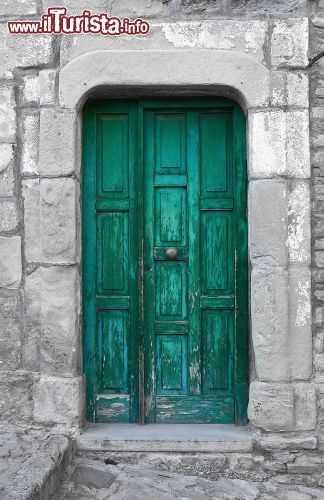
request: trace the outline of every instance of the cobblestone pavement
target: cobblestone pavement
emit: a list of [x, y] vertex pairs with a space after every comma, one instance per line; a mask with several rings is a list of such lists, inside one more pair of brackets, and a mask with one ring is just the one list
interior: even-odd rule
[[[197, 476], [191, 476], [174, 473], [159, 469], [146, 462], [140, 460], [136, 463], [122, 462], [113, 464], [109, 463], [105, 464], [104, 456], [99, 454], [78, 455], [68, 467], [61, 486], [54, 497], [55, 500], [102, 500], [106, 499], [121, 500], [167, 500], [172, 499], [193, 500], [206, 499], [239, 500], [270, 499], [301, 500], [324, 499], [324, 488], [310, 488], [299, 485], [291, 486], [286, 486], [273, 482], [256, 482], [243, 480], [222, 478], [214, 481]], [[106, 454], [106, 461], [112, 461]]]
[[324, 499], [324, 488], [311, 488], [298, 485], [284, 485], [274, 482], [261, 482], [224, 478], [207, 479], [203, 470], [200, 475], [190, 475], [190, 470], [185, 474], [170, 471], [157, 459], [148, 459], [143, 455], [96, 453], [77, 453], [71, 462], [72, 450], [71, 442], [66, 437], [39, 429], [8, 428], [0, 430], [0, 500], [45, 500], [102, 500], [106, 499], [121, 500], [167, 500], [171, 499], [194, 500], [204, 499], [237, 500], [281, 499], [298, 500]]
[[64, 470], [72, 457], [72, 449], [70, 441], [64, 436], [55, 434], [39, 429], [29, 429], [13, 427], [6, 425], [5, 429], [0, 427], [0, 500], [7, 500], [43, 500], [51, 497], [56, 488]]

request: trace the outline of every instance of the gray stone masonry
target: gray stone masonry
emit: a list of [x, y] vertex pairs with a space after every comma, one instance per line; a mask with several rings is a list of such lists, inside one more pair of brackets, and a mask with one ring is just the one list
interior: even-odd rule
[[[143, 17], [151, 22], [153, 28], [147, 37], [108, 37], [92, 35], [43, 35], [13, 36], [7, 32], [7, 19], [37, 19], [52, 3], [66, 6], [71, 14], [79, 14], [86, 5], [80, 0], [0, 0], [0, 419], [3, 423], [47, 429], [49, 425], [58, 431], [75, 435], [84, 424], [85, 382], [82, 370], [81, 237], [80, 209], [81, 136], [81, 107], [90, 94], [96, 96], [97, 86], [117, 96], [121, 84], [130, 97], [135, 91], [163, 93], [166, 85], [172, 95], [186, 91], [235, 98], [247, 115], [249, 259], [250, 279], [250, 373], [249, 426], [246, 431], [253, 437], [252, 450], [245, 452], [214, 456], [213, 470], [225, 475], [228, 467], [235, 479], [245, 479], [250, 475], [261, 481], [271, 479], [279, 482], [323, 486], [324, 418], [324, 57], [309, 66], [310, 60], [324, 49], [324, 0], [92, 0], [90, 9], [95, 13], [106, 11], [113, 16]], [[180, 457], [169, 463], [172, 473], [186, 467], [186, 460]], [[312, 498], [312, 494], [300, 489], [291, 499]], [[159, 466], [165, 464], [167, 458], [162, 457]]]

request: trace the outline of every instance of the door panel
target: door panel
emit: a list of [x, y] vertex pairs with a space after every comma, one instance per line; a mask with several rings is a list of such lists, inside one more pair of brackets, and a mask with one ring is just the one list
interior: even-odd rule
[[100, 422], [226, 423], [246, 421], [247, 391], [247, 280], [245, 126], [244, 117], [237, 105], [228, 100], [202, 99], [165, 100], [149, 100], [139, 101], [115, 100], [89, 105], [84, 114], [83, 221], [83, 277], [84, 365], [87, 381], [87, 420]]
[[[232, 358], [234, 339], [233, 319], [234, 305], [234, 252], [233, 215], [232, 210], [224, 209], [218, 203], [221, 195], [228, 200], [232, 192], [233, 164], [232, 155], [226, 153], [233, 143], [233, 137], [229, 113], [191, 109], [181, 114], [181, 123], [185, 123], [187, 127], [174, 126], [180, 115], [168, 111], [156, 113], [153, 109], [144, 113], [144, 176], [146, 180], [144, 188], [144, 239], [148, 242], [143, 260], [150, 269], [144, 284], [146, 297], [155, 296], [156, 315], [152, 316], [150, 308], [146, 309], [145, 324], [146, 350], [151, 351], [146, 369], [147, 384], [145, 416], [147, 422], [161, 421], [216, 422], [221, 418], [226, 422], [234, 420], [234, 398], [233, 389], [234, 367]], [[163, 146], [164, 158], [172, 159], [174, 165], [181, 158], [185, 159], [181, 172], [187, 172], [187, 177], [173, 178], [168, 167], [165, 178], [159, 173], [159, 183], [163, 184], [163, 189], [154, 183], [157, 173], [161, 172], [159, 161]], [[213, 397], [206, 401], [203, 395], [227, 395], [222, 401], [222, 411], [213, 417], [201, 409], [204, 405], [213, 406]], [[161, 122], [174, 135], [173, 139], [162, 141]], [[187, 326], [185, 335], [170, 335], [179, 322]], [[175, 247], [178, 253], [175, 259], [168, 259], [165, 250], [170, 246]], [[229, 309], [216, 310], [224, 297], [232, 299], [228, 304]], [[163, 338], [157, 331], [158, 322], [169, 321], [165, 325]], [[208, 209], [201, 205], [202, 199], [208, 199]], [[161, 238], [163, 224], [167, 237]], [[181, 405], [186, 409], [183, 413], [180, 409]], [[150, 234], [155, 235], [150, 243]], [[234, 206], [233, 195], [230, 206]]]

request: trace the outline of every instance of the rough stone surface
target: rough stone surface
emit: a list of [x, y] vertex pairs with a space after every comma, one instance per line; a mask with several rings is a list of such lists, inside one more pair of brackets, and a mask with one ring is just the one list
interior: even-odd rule
[[288, 238], [287, 243], [290, 263], [310, 264], [311, 254], [311, 236], [310, 213], [310, 193], [308, 181], [299, 180], [292, 182], [288, 195]]
[[289, 106], [299, 106], [307, 108], [309, 104], [309, 99], [308, 95], [309, 89], [308, 75], [305, 73], [292, 73], [287, 73], [287, 102]]
[[317, 445], [317, 440], [315, 436], [298, 437], [284, 436], [282, 434], [263, 436], [262, 437], [259, 442], [260, 446], [265, 450], [270, 451], [277, 452], [281, 450], [290, 450], [311, 449], [315, 449]]
[[53, 61], [52, 38], [50, 35], [38, 35], [11, 36], [8, 32], [6, 23], [0, 23], [0, 75], [7, 76], [8, 71], [12, 71], [15, 67], [31, 67], [39, 65], [49, 64]]
[[27, 293], [27, 309], [32, 328], [30, 341], [37, 344], [40, 354], [40, 364], [42, 372], [51, 375], [71, 376], [77, 372], [80, 361], [80, 348], [78, 334], [77, 312], [79, 308], [77, 286], [78, 286], [76, 269], [72, 267], [58, 267], [42, 267], [32, 273], [26, 281]]
[[40, 370], [40, 349], [41, 327], [41, 284], [40, 271], [35, 271], [25, 277], [24, 292], [24, 299], [26, 315], [24, 327], [24, 334], [22, 356], [22, 360], [24, 368], [35, 372]]
[[0, 144], [0, 196], [12, 196], [14, 193], [14, 180], [13, 171], [14, 149], [11, 144]]
[[75, 218], [76, 202], [76, 180], [69, 178], [59, 178], [55, 179], [32, 179], [26, 180], [23, 184], [23, 189], [25, 221], [25, 253], [27, 261], [32, 262], [63, 263], [73, 263], [77, 261], [76, 250], [76, 222]]
[[261, 382], [252, 382], [250, 386], [249, 417], [252, 422], [257, 426], [269, 431], [288, 431], [294, 429], [294, 399], [293, 388], [288, 384], [272, 384]]
[[249, 131], [250, 175], [254, 178], [264, 178], [283, 175], [286, 171], [286, 115], [284, 111], [281, 110], [277, 111], [270, 111], [251, 113], [249, 117]]
[[[307, 380], [311, 377], [312, 371], [312, 343], [311, 320], [311, 274], [309, 268], [299, 267], [289, 269], [289, 349], [287, 359], [287, 363], [289, 359], [290, 378], [300, 380]], [[305, 423], [308, 421], [305, 413]]]
[[21, 170], [23, 174], [38, 174], [38, 158], [39, 136], [39, 114], [24, 114], [22, 128], [23, 126], [22, 139], [23, 143], [22, 147], [21, 166]]
[[43, 376], [34, 382], [34, 389], [33, 393], [34, 401], [34, 420], [38, 422], [53, 423], [71, 425], [76, 424], [82, 420], [84, 389], [83, 379], [81, 377], [77, 378], [70, 378], [48, 377]]
[[0, 140], [10, 142], [15, 142], [16, 130], [15, 105], [14, 91], [13, 87], [4, 86], [6, 87], [0, 87]]
[[271, 60], [273, 65], [280, 66], [305, 67], [308, 63], [308, 18], [294, 20], [292, 19], [283, 21], [283, 20], [274, 21], [271, 44]]
[[295, 12], [299, 13], [304, 11], [306, 14], [306, 10], [307, 0], [274, 0], [270, 2], [267, 0], [230, 0], [231, 6], [234, 12], [238, 12], [242, 13], [249, 12], [259, 14], [263, 14], [270, 13], [275, 11], [277, 14], [282, 13], [286, 13], [290, 14]]
[[6, 288], [11, 289], [18, 288], [21, 280], [22, 271], [21, 252], [21, 239], [19, 236], [5, 237], [0, 236], [0, 288]]
[[30, 429], [7, 426], [0, 428], [0, 497], [6, 500], [28, 499], [45, 500], [51, 498], [57, 487], [65, 469], [73, 454], [71, 443], [65, 436], [36, 429]]
[[23, 80], [22, 91], [22, 100], [24, 105], [37, 105], [39, 101], [39, 96], [40, 92], [39, 85], [39, 81], [38, 76], [34, 74], [32, 74], [25, 76]]
[[74, 151], [75, 131], [75, 113], [66, 110], [58, 111], [51, 109], [44, 109], [41, 111], [40, 124], [40, 135], [39, 168], [41, 175], [52, 176], [65, 175], [74, 173], [75, 169], [74, 159], [75, 155]]
[[[67, 470], [60, 488], [54, 496], [54, 500], [73, 499], [81, 500], [110, 498], [116, 500], [131, 498], [135, 500], [158, 498], [169, 500], [176, 498], [233, 500], [238, 499], [244, 500], [273, 499], [307, 500], [324, 498], [323, 488], [309, 488], [298, 485], [289, 486], [270, 481], [251, 480], [247, 475], [246, 481], [235, 478], [235, 466], [244, 463], [244, 457], [237, 457], [224, 468], [224, 463], [218, 458], [221, 467], [215, 475], [208, 469], [208, 464], [213, 463], [215, 472], [217, 468], [217, 458], [213, 456], [189, 456], [185, 457], [162, 455], [155, 456], [147, 454], [116, 454], [108, 456], [97, 453], [85, 455], [77, 455]], [[303, 460], [298, 458], [295, 467], [305, 471], [304, 463], [310, 464], [307, 458]], [[85, 481], [91, 473], [91, 481]], [[103, 486], [105, 482], [111, 484], [107, 487]], [[80, 474], [81, 469], [85, 474]]]
[[0, 370], [14, 370], [18, 368], [20, 363], [21, 342], [20, 325], [20, 309], [19, 298], [16, 294], [15, 296], [4, 297], [0, 297]]
[[289, 380], [290, 376], [289, 371], [289, 345], [288, 322], [288, 274], [286, 270], [273, 268], [266, 270], [253, 269], [251, 279], [251, 287], [252, 291], [251, 300], [252, 332], [252, 336], [255, 359], [255, 363], [256, 373], [259, 380], [268, 381], [282, 381]]
[[287, 249], [286, 245], [287, 235], [287, 209], [286, 205], [287, 187], [285, 181], [269, 180], [250, 182], [249, 191], [249, 209], [250, 213], [249, 224], [249, 244], [250, 258], [253, 266], [269, 267], [284, 266], [287, 264]]
[[0, 371], [0, 391], [1, 395], [0, 402], [0, 420], [11, 422], [27, 423], [31, 419], [33, 407], [32, 394], [32, 389], [33, 383], [31, 375], [26, 372], [20, 371]]
[[316, 395], [315, 386], [309, 383], [300, 384], [294, 384], [295, 400], [295, 429], [299, 431], [306, 431], [315, 429], [316, 421]]
[[41, 105], [53, 105], [55, 98], [55, 89], [56, 77], [57, 75], [55, 71], [51, 70], [43, 70], [39, 72], [40, 102]]
[[18, 222], [18, 216], [16, 204], [14, 200], [0, 200], [0, 232], [10, 232], [16, 229]]
[[294, 111], [288, 112], [286, 116], [287, 138], [287, 176], [298, 178], [308, 178], [310, 175], [310, 163], [309, 140], [309, 117], [307, 109], [302, 111]]
[[2, 0], [0, 8], [0, 16], [4, 16], [8, 17], [15, 16], [21, 16], [35, 14], [37, 11], [37, 0]]

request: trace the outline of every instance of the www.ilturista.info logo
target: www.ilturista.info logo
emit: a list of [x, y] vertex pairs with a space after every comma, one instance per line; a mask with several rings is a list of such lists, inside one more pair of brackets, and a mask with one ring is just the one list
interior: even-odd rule
[[151, 27], [148, 22], [140, 18], [133, 20], [126, 17], [124, 18], [111, 17], [106, 13], [102, 13], [93, 15], [90, 10], [83, 10], [82, 14], [77, 16], [68, 16], [66, 7], [51, 7], [47, 9], [47, 13], [42, 15], [41, 19], [37, 21], [8, 21], [8, 29], [10, 34], [78, 34], [82, 33], [89, 34], [99, 34], [111, 36], [130, 35], [147, 35]]

